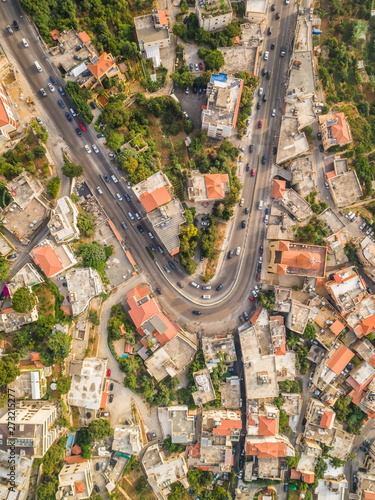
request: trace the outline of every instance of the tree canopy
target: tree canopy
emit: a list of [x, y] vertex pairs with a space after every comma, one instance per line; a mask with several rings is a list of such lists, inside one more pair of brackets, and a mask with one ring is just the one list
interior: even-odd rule
[[19, 353], [14, 352], [3, 356], [0, 360], [0, 385], [6, 385], [12, 382], [21, 373], [18, 367], [19, 363], [20, 357]]
[[67, 177], [73, 178], [75, 177], [79, 177], [83, 172], [83, 168], [79, 165], [75, 163], [67, 161], [63, 165], [62, 169], [62, 173]]
[[27, 287], [19, 287], [15, 292], [12, 299], [12, 307], [16, 312], [23, 313], [29, 313], [34, 308], [35, 304], [35, 296], [33, 292]]

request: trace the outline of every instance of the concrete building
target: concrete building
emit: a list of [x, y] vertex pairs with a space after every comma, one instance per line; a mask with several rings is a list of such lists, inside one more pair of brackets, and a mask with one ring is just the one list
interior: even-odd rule
[[191, 176], [187, 181], [187, 192], [189, 201], [198, 202], [205, 202], [210, 201], [223, 200], [230, 191], [229, 180], [228, 174], [202, 174], [198, 171], [192, 171]]
[[181, 231], [181, 225], [185, 223], [184, 208], [179, 199], [174, 199], [169, 203], [160, 207], [159, 207], [148, 214], [148, 218], [154, 230], [166, 248], [170, 255], [176, 255], [179, 251], [180, 242], [179, 235]]
[[322, 397], [321, 400], [332, 406], [340, 393], [342, 393], [342, 390], [338, 391], [334, 389], [333, 384], [336, 378], [345, 368], [354, 356], [353, 352], [341, 343], [337, 342], [331, 350], [327, 352], [324, 359], [316, 368], [313, 379], [313, 384], [317, 386], [317, 388], [329, 395], [326, 398]]
[[148, 213], [172, 201], [171, 191], [172, 193], [172, 186], [166, 175], [162, 172], [158, 171], [147, 179], [133, 186], [132, 189], [146, 211]]
[[212, 32], [220, 30], [226, 27], [232, 20], [232, 7], [229, 0], [225, 0], [221, 1], [217, 0], [195, 0], [195, 12], [199, 23], [199, 27], [204, 29], [206, 31]]
[[298, 117], [294, 116], [283, 116], [282, 118], [276, 158], [276, 163], [279, 165], [295, 158], [305, 153], [308, 153], [310, 148], [305, 133], [301, 130]]
[[357, 272], [354, 266], [350, 267], [344, 267], [333, 275], [333, 280], [327, 281], [324, 285], [327, 292], [331, 298], [339, 312], [344, 317], [355, 310], [357, 305], [364, 299], [367, 294], [366, 284], [364, 282]]
[[[9, 454], [3, 451], [0, 451], [0, 496], [1, 500], [26, 500], [28, 496], [29, 486], [32, 467], [32, 460], [29, 458], [18, 456], [20, 455]], [[10, 465], [14, 459], [14, 477], [12, 478], [14, 484], [11, 483], [9, 475], [10, 473]]]
[[192, 396], [196, 405], [202, 405], [208, 402], [216, 399], [216, 395], [213, 386], [209, 370], [208, 369], [204, 369], [197, 372], [194, 372], [193, 375], [197, 391], [192, 393]]
[[100, 84], [105, 77], [110, 78], [119, 76], [120, 72], [115, 60], [112, 55], [104, 52], [99, 56], [94, 56], [88, 68], [92, 72], [93, 77], [90, 81], [90, 86]]
[[[14, 427], [8, 427], [8, 413], [5, 413], [0, 419], [0, 434], [3, 436], [0, 442], [0, 450], [8, 451], [10, 444], [14, 445], [16, 454], [22, 456], [35, 457], [43, 457], [57, 437], [56, 431], [53, 426], [57, 418], [57, 409], [54, 403], [50, 403], [46, 401], [19, 401], [16, 403]], [[12, 433], [10, 436], [10, 429]]]
[[77, 226], [77, 222], [78, 210], [75, 204], [66, 196], [65, 197], [58, 199], [55, 209], [52, 211], [51, 218], [48, 224], [49, 229], [57, 244], [74, 240], [75, 239], [79, 239], [79, 230]]
[[313, 212], [309, 203], [299, 195], [297, 193], [294, 189], [286, 189], [286, 181], [277, 179], [274, 179], [272, 187], [271, 197], [274, 199], [274, 203], [281, 205], [283, 207], [299, 221], [302, 221], [312, 216]]
[[365, 295], [367, 296], [357, 303], [354, 309], [350, 314], [346, 316], [347, 323], [351, 327], [358, 338], [361, 338], [370, 334], [375, 330], [375, 295]]
[[10, 297], [12, 297], [17, 289], [21, 287], [30, 287], [34, 286], [43, 282], [44, 280], [40, 274], [31, 263], [27, 263], [15, 274], [11, 280], [6, 286], [9, 292]]
[[134, 21], [139, 50], [145, 54], [150, 49], [157, 48], [156, 53], [160, 55], [159, 50], [165, 48], [169, 47], [170, 42], [170, 38], [168, 26], [168, 11], [156, 11], [154, 13], [134, 18]]
[[0, 146], [10, 140], [9, 134], [17, 130], [18, 128], [18, 124], [10, 103], [8, 96], [5, 89], [4, 85], [0, 81]]
[[226, 364], [231, 365], [237, 360], [236, 351], [235, 349], [234, 338], [232, 334], [225, 334], [214, 337], [202, 337], [202, 349], [205, 357], [206, 365], [210, 370], [219, 364], [220, 360], [223, 359]]
[[202, 129], [207, 131], [208, 137], [219, 139], [228, 138], [234, 131], [236, 127], [243, 86], [243, 80], [221, 73], [217, 75], [213, 74], [207, 88], [207, 104], [202, 107]]
[[311, 154], [307, 156], [298, 158], [292, 162], [292, 164], [288, 167], [292, 175], [291, 186], [300, 196], [304, 198], [312, 192], [315, 188], [315, 181], [314, 172], [312, 164], [312, 159]]
[[41, 195], [43, 191], [43, 187], [40, 181], [32, 176], [26, 172], [20, 173], [20, 175], [13, 179], [8, 181], [7, 188], [12, 197], [14, 201], [18, 206], [20, 210], [24, 210], [33, 199]]
[[79, 500], [87, 499], [90, 498], [94, 485], [91, 470], [91, 465], [90, 461], [85, 461], [81, 463], [64, 463], [64, 464], [58, 476], [59, 483], [56, 495], [56, 500], [60, 500], [67, 497], [73, 498]]
[[44, 367], [40, 360], [40, 354], [36, 352], [31, 352], [28, 359], [21, 359], [19, 366], [21, 372], [19, 376], [7, 386], [14, 392], [14, 396], [18, 399], [25, 399], [40, 400], [45, 395], [47, 388], [47, 377], [52, 375], [52, 367]]
[[338, 145], [339, 146], [343, 146], [352, 142], [352, 137], [350, 127], [348, 121], [343, 112], [335, 113], [330, 112], [326, 115], [319, 115], [319, 124], [322, 137], [322, 141], [325, 152], [332, 146]]
[[172, 443], [185, 444], [189, 444], [194, 440], [195, 430], [195, 418], [194, 414], [191, 414], [187, 406], [183, 405], [184, 406], [172, 406], [167, 409], [168, 415], [167, 417], [170, 423], [171, 429], [171, 439]]
[[278, 274], [286, 274], [310, 277], [324, 277], [325, 275], [327, 248], [309, 244], [293, 243], [286, 241], [274, 241], [269, 244], [270, 256], [269, 262], [267, 266], [267, 272]]
[[362, 196], [362, 188], [355, 171], [353, 170], [348, 170], [347, 159], [338, 158], [333, 155], [325, 158], [324, 163], [325, 174], [333, 200], [338, 208], [349, 206], [358, 201]]
[[36, 265], [37, 264], [48, 278], [52, 278], [65, 271], [76, 264], [78, 262], [75, 257], [73, 252], [69, 246], [64, 244], [59, 246], [54, 245], [53, 241], [43, 240], [39, 245], [31, 250], [30, 254]]
[[98, 410], [101, 408], [105, 408], [107, 395], [105, 384], [106, 381], [107, 359], [102, 360], [94, 358], [86, 358], [82, 361], [76, 360], [71, 360], [68, 368], [68, 372], [71, 377], [71, 388], [67, 397], [67, 403], [71, 406], [81, 407], [87, 410]]
[[247, 0], [245, 6], [246, 4], [246, 9], [244, 17], [251, 23], [262, 23], [266, 22], [266, 18], [268, 5], [268, 0]]
[[334, 427], [336, 413], [332, 409], [320, 401], [312, 397], [307, 404], [305, 416], [306, 420], [304, 435], [306, 438], [322, 442], [328, 446], [332, 446], [335, 439], [336, 431]]
[[36, 305], [31, 312], [27, 313], [19, 313], [15, 311], [11, 308], [4, 309], [0, 311], [0, 331], [5, 331], [5, 333], [8, 333], [16, 331], [23, 325], [36, 321], [37, 321], [38, 317], [38, 311]]
[[142, 445], [140, 437], [141, 435], [141, 431], [139, 425], [134, 425], [133, 423], [130, 425], [117, 425], [114, 430], [114, 433], [112, 445], [112, 450], [129, 455], [133, 455], [137, 456], [142, 448]]
[[82, 313], [88, 306], [92, 298], [102, 293], [103, 289], [100, 277], [98, 272], [91, 268], [77, 268], [66, 274], [66, 279], [67, 289], [69, 293], [70, 301], [70, 306], [72, 311], [72, 315], [76, 316]]

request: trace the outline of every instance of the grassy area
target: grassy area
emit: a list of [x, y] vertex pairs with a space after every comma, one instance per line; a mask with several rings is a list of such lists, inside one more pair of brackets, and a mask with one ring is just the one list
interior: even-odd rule
[[202, 280], [206, 283], [211, 280], [214, 276], [216, 272], [217, 267], [219, 260], [220, 252], [222, 248], [225, 236], [226, 226], [225, 224], [218, 223], [217, 232], [217, 236], [216, 240], [214, 244], [214, 248], [213, 255], [207, 259], [203, 276], [202, 275]]
[[42, 283], [44, 284], [39, 285], [36, 292], [37, 292], [38, 300], [39, 304], [38, 305], [39, 313], [43, 315], [47, 316], [54, 313], [55, 309], [55, 297], [50, 287], [46, 283]]

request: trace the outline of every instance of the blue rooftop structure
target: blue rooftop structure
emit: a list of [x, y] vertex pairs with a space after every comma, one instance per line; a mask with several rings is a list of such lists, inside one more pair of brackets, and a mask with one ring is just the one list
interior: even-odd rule
[[225, 74], [219, 73], [218, 75], [214, 74], [212, 74], [211, 78], [211, 82], [215, 82], [213, 81], [225, 83], [227, 79], [227, 74]]

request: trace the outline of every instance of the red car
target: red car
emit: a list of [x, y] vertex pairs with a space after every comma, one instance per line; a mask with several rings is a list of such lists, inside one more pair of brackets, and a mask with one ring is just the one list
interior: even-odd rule
[[256, 300], [254, 298], [250, 296], [249, 299], [250, 300], [253, 302]]
[[258, 128], [262, 128], [263, 122], [262, 120], [259, 120], [258, 124]]
[[86, 128], [84, 124], [82, 123], [84, 122], [79, 122], [79, 125], [82, 130], [82, 131], [86, 131]]
[[107, 374], [106, 372], [107, 377], [110, 377], [111, 375], [111, 369], [107, 369]]
[[199, 63], [199, 68], [202, 72], [203, 68], [203, 65], [200, 61]]
[[259, 282], [260, 280], [260, 275], [259, 271], [256, 275], [256, 281]]
[[255, 176], [256, 171], [254, 167], [251, 172], [251, 176]]

